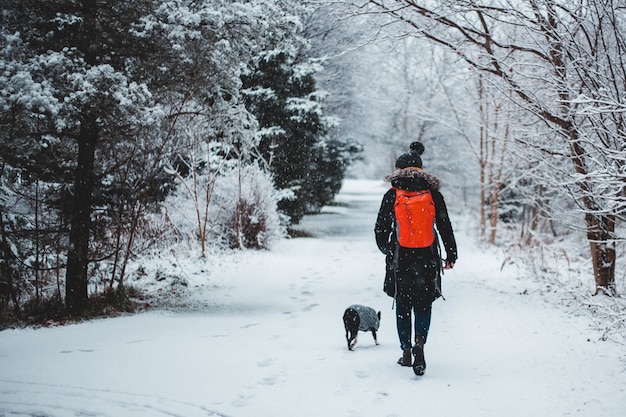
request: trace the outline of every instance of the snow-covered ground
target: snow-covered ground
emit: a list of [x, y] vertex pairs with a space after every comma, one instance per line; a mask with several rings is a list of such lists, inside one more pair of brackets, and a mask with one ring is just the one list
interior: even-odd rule
[[[348, 181], [337, 200], [347, 204], [330, 208], [320, 215], [306, 218], [301, 226], [316, 236], [282, 241], [271, 251], [243, 253], [235, 264], [225, 261], [179, 265], [186, 276], [188, 307], [49, 328], [0, 331], [0, 416], [181, 416], [284, 417], [371, 416], [465, 416], [474, 417], [585, 416], [622, 417], [626, 411], [626, 376], [623, 344], [600, 340], [600, 334], [586, 314], [574, 315], [563, 307], [550, 305], [532, 288], [537, 284], [518, 279], [514, 268], [499, 269], [503, 260], [475, 246], [463, 223], [452, 218], [457, 234], [460, 258], [455, 269], [444, 274], [443, 290], [447, 300], [434, 303], [432, 328], [426, 348], [427, 371], [422, 378], [395, 363], [400, 354], [391, 301], [382, 291], [384, 260], [374, 245], [373, 224], [385, 186], [377, 181]], [[347, 351], [342, 322], [343, 310], [352, 303], [366, 304], [383, 312], [377, 347], [369, 334], [361, 333], [355, 351]]]

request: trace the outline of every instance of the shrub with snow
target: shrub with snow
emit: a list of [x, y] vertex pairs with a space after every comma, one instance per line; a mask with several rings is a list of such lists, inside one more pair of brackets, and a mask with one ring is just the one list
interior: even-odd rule
[[254, 163], [233, 170], [217, 179], [215, 186], [211, 213], [215, 215], [216, 226], [213, 230], [215, 239], [224, 239], [230, 248], [244, 248], [265, 249], [270, 247], [279, 238], [285, 235], [285, 227], [283, 219], [276, 208], [280, 197], [274, 187], [271, 175]]
[[165, 206], [172, 224], [172, 229], [181, 237], [202, 242], [214, 248], [243, 248], [266, 249], [286, 233], [285, 220], [277, 210], [277, 205], [282, 196], [275, 190], [271, 175], [262, 169], [257, 163], [225, 170], [217, 175], [206, 175], [198, 176], [194, 187], [181, 187], [166, 201]]

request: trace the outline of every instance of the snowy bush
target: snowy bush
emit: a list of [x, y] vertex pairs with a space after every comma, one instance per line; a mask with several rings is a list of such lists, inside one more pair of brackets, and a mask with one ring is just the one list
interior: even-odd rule
[[221, 236], [231, 248], [246, 248], [265, 249], [270, 247], [279, 238], [285, 235], [285, 228], [281, 216], [277, 210], [279, 195], [274, 189], [272, 177], [255, 163], [235, 170], [219, 178], [216, 183], [214, 199], [214, 208], [217, 221], [216, 238]]
[[256, 163], [238, 168], [233, 168], [215, 176], [209, 174], [197, 175], [192, 186], [187, 183], [181, 187], [165, 202], [164, 206], [172, 223], [172, 231], [189, 242], [196, 242], [203, 244], [202, 240], [215, 249], [224, 248], [246, 248], [265, 249], [270, 247], [274, 242], [285, 234], [285, 222], [277, 210], [277, 204], [281, 197], [274, 188], [271, 176]]

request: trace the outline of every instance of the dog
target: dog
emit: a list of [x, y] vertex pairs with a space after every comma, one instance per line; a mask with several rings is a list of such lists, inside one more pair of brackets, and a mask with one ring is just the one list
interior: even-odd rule
[[379, 345], [377, 338], [377, 331], [379, 328], [381, 315], [380, 311], [376, 312], [373, 308], [362, 305], [354, 304], [346, 309], [343, 316], [343, 320], [346, 333], [346, 337], [348, 349], [352, 351], [356, 344], [358, 331], [371, 331], [376, 345]]

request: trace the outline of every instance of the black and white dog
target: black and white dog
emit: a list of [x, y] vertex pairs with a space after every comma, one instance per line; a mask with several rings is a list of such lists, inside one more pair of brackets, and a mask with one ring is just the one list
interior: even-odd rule
[[343, 320], [346, 333], [346, 338], [349, 350], [353, 350], [353, 349], [357, 342], [357, 337], [358, 331], [371, 331], [376, 345], [378, 345], [377, 336], [376, 332], [379, 328], [381, 315], [380, 311], [376, 312], [373, 308], [361, 305], [355, 304], [346, 309], [343, 316]]

